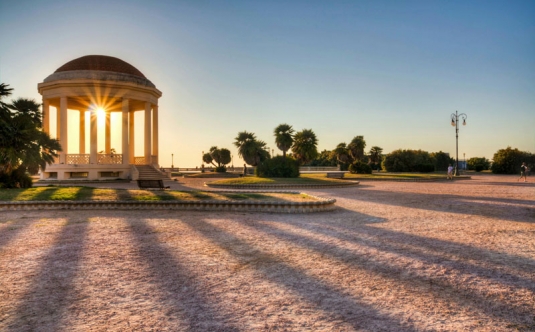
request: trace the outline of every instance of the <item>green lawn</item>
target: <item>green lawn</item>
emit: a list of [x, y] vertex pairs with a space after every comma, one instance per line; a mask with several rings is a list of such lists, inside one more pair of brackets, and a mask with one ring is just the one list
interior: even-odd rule
[[446, 178], [446, 174], [436, 173], [384, 173], [362, 174], [352, 174], [348, 173], [344, 176], [347, 178], [362, 179], [387, 179], [385, 178], [392, 179], [427, 179]]
[[161, 191], [114, 189], [103, 189], [87, 187], [35, 187], [26, 189], [0, 189], [0, 201], [82, 201], [86, 200], [93, 201], [113, 200], [128, 201], [197, 201], [210, 200], [231, 201], [242, 200], [255, 201], [314, 201], [317, 200], [305, 194], [248, 193], [220, 193], [197, 191], [173, 191], [169, 190]]
[[[304, 173], [298, 178], [262, 178], [254, 176], [250, 176], [237, 178], [223, 179], [210, 182], [210, 184], [223, 185], [236, 185], [259, 184], [308, 184], [347, 183], [347, 181], [338, 179], [326, 178], [326, 173]], [[431, 179], [446, 178], [445, 174], [437, 173], [384, 173], [362, 174], [357, 174], [345, 173], [344, 179], [352, 180], [367, 179]]]
[[315, 184], [338, 183], [346, 183], [346, 181], [338, 179], [326, 178], [326, 174], [303, 174], [298, 178], [262, 178], [254, 176], [250, 176], [237, 178], [224, 179], [211, 182], [209, 184], [234, 185], [259, 184], [293, 184], [297, 185], [306, 184]]

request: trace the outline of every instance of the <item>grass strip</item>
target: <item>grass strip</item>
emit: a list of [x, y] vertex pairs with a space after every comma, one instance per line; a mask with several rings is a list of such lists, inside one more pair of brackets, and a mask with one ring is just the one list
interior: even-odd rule
[[340, 183], [344, 183], [344, 180], [334, 179], [325, 177], [325, 174], [303, 174], [297, 178], [262, 178], [254, 176], [250, 176], [238, 178], [225, 179], [221, 180], [210, 182], [211, 184], [232, 185], [240, 185], [263, 184], [270, 184], [277, 185], [281, 184], [302, 185], [308, 184], [312, 185], [317, 184]]
[[362, 174], [355, 174], [347, 173], [344, 178], [353, 179], [433, 179], [446, 178], [446, 174], [434, 173], [384, 173]]
[[27, 201], [112, 201], [116, 200], [121, 201], [204, 201], [208, 200], [231, 201], [288, 201], [292, 202], [313, 201], [318, 200], [306, 194], [280, 193], [223, 193], [196, 191], [173, 191], [169, 190], [161, 191], [156, 191], [132, 189], [106, 189], [86, 187], [35, 187], [24, 189], [0, 189], [0, 201], [4, 202]]

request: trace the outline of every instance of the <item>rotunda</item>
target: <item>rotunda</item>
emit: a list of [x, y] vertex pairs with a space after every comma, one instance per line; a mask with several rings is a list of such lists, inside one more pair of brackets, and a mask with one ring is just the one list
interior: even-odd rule
[[[158, 100], [162, 94], [144, 74], [132, 65], [118, 58], [100, 55], [88, 55], [67, 62], [38, 84], [38, 90], [43, 99], [43, 130], [59, 140], [63, 150], [54, 164], [49, 165], [41, 174], [41, 179], [81, 179], [94, 180], [110, 178], [136, 179], [140, 176], [136, 165], [149, 165], [157, 171], [158, 167]], [[138, 137], [135, 132], [134, 115], [137, 111], [144, 111], [143, 155], [135, 156], [135, 142]], [[121, 147], [111, 148], [111, 130], [120, 130]], [[104, 149], [98, 153], [98, 130], [104, 130]], [[50, 120], [53, 107], [56, 111], [56, 133], [50, 132], [51, 125]], [[70, 115], [80, 119], [78, 128], [68, 128]], [[120, 124], [112, 127], [110, 119], [112, 113], [119, 114]], [[69, 135], [78, 135], [78, 146], [69, 146]], [[100, 111], [106, 119], [102, 128], [97, 124], [97, 115]], [[86, 130], [89, 126], [89, 153], [86, 153]], [[86, 125], [86, 112], [89, 112], [88, 121]]]

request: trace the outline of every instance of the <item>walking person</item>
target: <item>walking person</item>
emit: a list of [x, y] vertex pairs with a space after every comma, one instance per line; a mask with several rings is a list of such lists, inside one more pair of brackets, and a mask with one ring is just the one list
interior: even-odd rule
[[247, 168], [246, 164], [244, 164], [243, 175], [244, 176], [246, 176], [247, 172]]
[[517, 180], [517, 182], [521, 180], [520, 179], [524, 178], [524, 182], [527, 182], [527, 176], [528, 168], [524, 161], [520, 168], [520, 176]]
[[453, 180], [453, 167], [450, 163], [447, 170], [447, 179], [449, 180]]

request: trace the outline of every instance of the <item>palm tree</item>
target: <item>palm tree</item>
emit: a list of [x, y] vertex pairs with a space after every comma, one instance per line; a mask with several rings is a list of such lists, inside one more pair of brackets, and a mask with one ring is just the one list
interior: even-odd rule
[[0, 111], [7, 111], [7, 104], [3, 103], [2, 98], [7, 97], [8, 97], [12, 94], [13, 88], [9, 88], [9, 85], [4, 83], [0, 83]]
[[377, 146], [372, 146], [369, 153], [370, 161], [370, 162], [374, 164], [378, 164], [380, 161], [382, 154], [383, 149], [381, 147]]
[[310, 129], [304, 129], [301, 131], [296, 133], [294, 137], [294, 143], [291, 149], [293, 154], [300, 164], [304, 164], [316, 158], [318, 154], [317, 147], [318, 141], [315, 133]]
[[42, 127], [42, 114], [40, 110], [40, 105], [35, 100], [31, 99], [21, 98], [12, 101], [11, 105], [8, 105], [8, 108], [20, 114], [25, 114], [29, 116], [36, 125], [40, 128]]
[[202, 161], [207, 164], [211, 164], [215, 166], [216, 166], [213, 162], [213, 158], [211, 154], [208, 152], [206, 153], [204, 153], [202, 157]]
[[261, 162], [265, 160], [269, 157], [269, 153], [265, 150], [266, 148], [266, 143], [262, 141], [256, 139], [255, 134], [244, 131], [238, 133], [238, 135], [235, 139], [234, 145], [238, 148], [238, 153], [241, 158], [248, 164], [252, 166], [257, 166]]
[[350, 157], [346, 143], [339, 143], [335, 149], [332, 152], [333, 157], [335, 157], [338, 162], [344, 164], [349, 162], [350, 161]]
[[348, 147], [349, 153], [353, 159], [355, 161], [359, 161], [363, 159], [364, 155], [364, 151], [366, 144], [364, 140], [363, 136], [356, 136], [352, 140], [347, 147]]
[[294, 131], [291, 125], [285, 124], [281, 124], [274, 129], [275, 142], [278, 148], [283, 152], [283, 156], [286, 157], [286, 153], [291, 147], [294, 141], [293, 135]]
[[230, 163], [231, 161], [231, 155], [230, 150], [224, 148], [220, 149], [216, 146], [214, 146], [210, 148], [209, 152], [204, 154], [203, 157], [203, 161], [207, 163], [210, 163], [217, 167], [220, 167]]
[[[39, 109], [40, 105], [33, 100], [21, 98], [13, 101], [11, 104], [1, 103], [0, 108], [0, 173], [9, 176], [15, 171], [22, 174], [27, 170], [31, 173], [36, 173], [40, 167], [44, 170], [47, 164], [51, 164], [58, 155], [61, 150], [61, 146], [57, 140], [52, 138], [46, 133], [40, 130], [42, 123], [41, 113]], [[0, 98], [10, 95], [12, 89], [6, 89], [6, 84], [0, 84]]]

